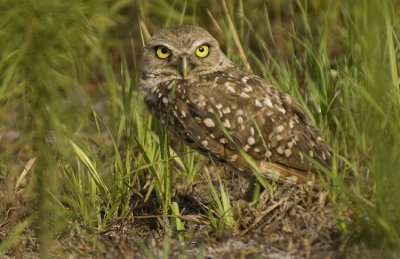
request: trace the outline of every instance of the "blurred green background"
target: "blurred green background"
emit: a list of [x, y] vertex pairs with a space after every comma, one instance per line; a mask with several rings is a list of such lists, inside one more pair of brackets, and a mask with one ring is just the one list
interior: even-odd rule
[[[354, 236], [371, 246], [384, 248], [400, 245], [400, 81], [399, 77], [400, 55], [400, 2], [396, 0], [377, 1], [371, 0], [227, 1], [227, 13], [222, 2], [209, 0], [168, 1], [164, 0], [69, 1], [49, 0], [1, 0], [0, 6], [0, 251], [13, 254], [30, 249], [36, 251], [39, 242], [42, 257], [62, 249], [55, 244], [69, 232], [80, 233], [83, 239], [92, 240], [118, 218], [129, 215], [132, 193], [145, 191], [148, 196], [154, 188], [161, 202], [165, 202], [166, 187], [157, 178], [160, 172], [168, 172], [170, 166], [164, 163], [163, 142], [151, 131], [152, 121], [137, 92], [137, 76], [140, 70], [143, 29], [153, 33], [166, 26], [185, 23], [199, 25], [210, 31], [219, 41], [225, 54], [245, 70], [247, 61], [254, 73], [268, 79], [277, 87], [293, 95], [306, 107], [306, 111], [345, 162], [344, 171], [331, 174], [336, 185], [330, 199], [337, 205], [338, 216], [350, 210], [353, 218], [350, 224], [337, 220], [344, 232]], [[183, 172], [195, 177], [201, 166], [186, 157], [178, 161]], [[232, 39], [235, 30], [239, 34], [241, 46], [236, 45]], [[238, 47], [244, 48], [246, 59], [238, 55]]]

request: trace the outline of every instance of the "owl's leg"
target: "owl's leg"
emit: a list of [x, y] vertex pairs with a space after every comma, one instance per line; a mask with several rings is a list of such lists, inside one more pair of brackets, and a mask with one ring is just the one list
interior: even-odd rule
[[260, 193], [264, 191], [264, 187], [261, 186], [258, 182], [255, 176], [250, 178], [248, 178], [249, 183], [247, 188], [244, 194], [243, 199], [249, 202], [251, 202], [255, 200], [259, 195]]

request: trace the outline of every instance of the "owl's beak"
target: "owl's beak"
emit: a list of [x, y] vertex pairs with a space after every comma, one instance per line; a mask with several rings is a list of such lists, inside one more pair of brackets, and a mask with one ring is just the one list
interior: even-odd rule
[[178, 70], [181, 75], [182, 75], [183, 79], [187, 79], [187, 77], [190, 71], [190, 67], [188, 63], [188, 58], [187, 56], [183, 56], [179, 59], [178, 66]]

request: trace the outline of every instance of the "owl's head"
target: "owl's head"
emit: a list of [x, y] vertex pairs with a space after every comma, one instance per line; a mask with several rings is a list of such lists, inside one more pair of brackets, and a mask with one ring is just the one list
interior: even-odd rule
[[143, 60], [143, 73], [153, 77], [159, 76], [166, 77], [174, 77], [178, 79], [189, 79], [206, 72], [214, 71], [218, 71], [220, 67], [226, 67], [230, 62], [222, 52], [216, 39], [212, 36], [204, 29], [196, 26], [186, 25], [181, 25], [177, 26], [171, 27], [162, 30], [152, 36], [148, 41], [144, 49]]

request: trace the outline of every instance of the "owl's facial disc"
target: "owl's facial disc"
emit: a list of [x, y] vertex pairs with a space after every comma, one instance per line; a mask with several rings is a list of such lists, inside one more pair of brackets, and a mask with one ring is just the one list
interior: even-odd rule
[[198, 76], [214, 71], [218, 71], [232, 65], [231, 63], [222, 52], [216, 39], [203, 29], [199, 27], [186, 25], [178, 26], [162, 30], [157, 33], [147, 41], [144, 51], [144, 72], [147, 76], [158, 77], [168, 80], [171, 78], [189, 80]]

